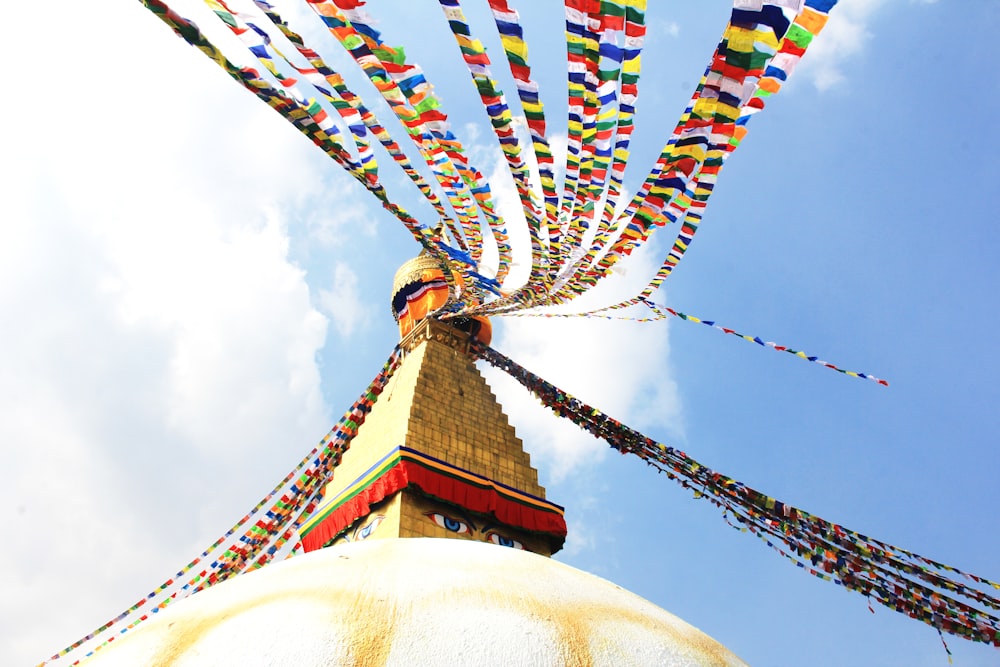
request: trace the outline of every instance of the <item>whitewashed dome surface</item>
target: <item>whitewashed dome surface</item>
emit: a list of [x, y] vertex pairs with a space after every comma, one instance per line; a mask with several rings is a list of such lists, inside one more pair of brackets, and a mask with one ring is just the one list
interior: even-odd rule
[[143, 665], [169, 667], [246, 665], [349, 666], [473, 665], [477, 666], [646, 665], [696, 666], [745, 664], [725, 647], [697, 629], [647, 601], [603, 579], [530, 552], [456, 539], [407, 538], [371, 540], [322, 549], [243, 575], [186, 599], [122, 636], [84, 662], [85, 667]]

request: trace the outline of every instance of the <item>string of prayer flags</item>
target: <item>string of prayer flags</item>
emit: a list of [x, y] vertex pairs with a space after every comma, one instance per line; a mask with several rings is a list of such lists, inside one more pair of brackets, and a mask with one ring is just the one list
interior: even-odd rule
[[815, 577], [829, 581], [947, 633], [1000, 647], [1000, 601], [990, 589], [1000, 590], [1000, 584], [897, 547], [816, 516], [760, 492], [736, 480], [710, 469], [681, 451], [655, 441], [549, 383], [488, 346], [476, 341], [471, 348], [478, 357], [511, 376], [557, 415], [566, 418], [623, 454], [633, 454], [695, 495], [695, 499], [704, 499], [720, 509], [727, 524], [758, 537], [779, 554]]
[[[459, 196], [478, 207], [492, 227], [503, 229], [503, 223], [495, 212], [489, 184], [479, 171], [471, 165], [462, 145], [450, 131], [446, 115], [419, 66], [408, 62], [402, 48], [389, 46], [381, 41], [380, 33], [372, 27], [372, 20], [362, 8], [365, 3], [349, 0], [335, 0], [334, 4], [339, 4], [350, 26], [355, 27], [367, 46], [402, 92], [414, 110], [418, 111], [420, 123], [443, 150], [461, 178], [451, 184], [456, 185]], [[474, 238], [470, 248], [474, 259], [479, 260], [482, 247], [479, 225], [469, 218], [470, 232]], [[311, 6], [316, 10], [323, 3], [310, 1]]]
[[[777, 93], [814, 38], [826, 24], [829, 11], [839, 0], [807, 0], [789, 25], [787, 30], [781, 38], [776, 54], [769, 61], [763, 73], [755, 83], [750, 97], [744, 101], [729, 149], [722, 157], [723, 163], [746, 135], [749, 119], [764, 108], [765, 100]], [[721, 163], [708, 180], [701, 177], [697, 180], [694, 192], [684, 192], [692, 198], [693, 208], [687, 211], [676, 240], [667, 257], [649, 284], [641, 293], [641, 297], [649, 297], [669, 275], [677, 265], [690, 245], [698, 229], [707, 200], [712, 191], [722, 165]], [[777, 18], [777, 13], [771, 12], [771, 21], [783, 20]]]
[[[595, 4], [567, 2], [567, 36], [571, 67], [575, 59], [585, 58], [584, 93], [579, 179], [567, 192], [575, 191], [575, 200], [564, 204], [570, 224], [571, 239], [567, 247], [569, 252], [578, 247], [594, 215], [594, 204], [599, 201], [607, 186], [607, 196], [594, 243], [602, 247], [606, 241], [606, 232], [617, 201], [621, 180], [617, 178], [608, 179], [609, 164], [614, 156], [617, 160], [614, 173], [623, 177], [637, 91], [639, 55], [645, 31], [644, 19], [645, 5], [644, 0], [634, 0], [626, 4], [607, 1]], [[575, 75], [579, 79], [578, 73], [570, 72], [571, 88]], [[619, 82], [621, 86], [621, 100], [618, 94]], [[573, 215], [578, 209], [582, 215]]]
[[[479, 303], [490, 296], [480, 288], [470, 270], [475, 270], [482, 256], [483, 238], [476, 211], [481, 211], [496, 239], [506, 239], [505, 223], [495, 211], [489, 184], [478, 170], [471, 166], [460, 143], [449, 130], [447, 117], [440, 109], [440, 105], [420, 67], [407, 62], [404, 50], [390, 46], [381, 41], [380, 33], [371, 26], [372, 19], [360, 8], [363, 3], [346, 0], [308, 0], [308, 5], [326, 25], [329, 31], [347, 51], [378, 90], [407, 131], [441, 186], [455, 212], [467, 242], [470, 262], [453, 262], [453, 269], [463, 274], [466, 279], [468, 299], [465, 303]], [[508, 258], [501, 254], [498, 275], [505, 275]], [[452, 300], [459, 302], [460, 292], [455, 291]]]
[[348, 52], [376, 87], [405, 128], [443, 189], [460, 222], [463, 233], [469, 238], [470, 245], [474, 246], [479, 227], [474, 220], [472, 197], [458, 169], [465, 158], [451, 141], [447, 128], [447, 117], [439, 110], [440, 102], [433, 93], [421, 70], [405, 62], [405, 52], [382, 43], [379, 33], [370, 26], [371, 20], [358, 3], [326, 0], [309, 0], [308, 5], [324, 23], [329, 31]]
[[[300, 35], [293, 31], [273, 7], [263, 0], [254, 0], [255, 4], [271, 21], [309, 63], [310, 67], [299, 67], [292, 65], [301, 74], [311, 81], [315, 87], [325, 95], [331, 104], [343, 117], [359, 142], [364, 141], [365, 134], [357, 125], [355, 115], [359, 117], [365, 128], [372, 133], [390, 156], [417, 187], [442, 219], [449, 218], [439, 198], [412, 164], [399, 145], [358, 96], [347, 87], [341, 74], [330, 68], [317, 52], [307, 46]], [[329, 86], [335, 95], [326, 90], [325, 86]]]
[[[298, 80], [282, 70], [280, 65], [272, 54], [273, 50], [282, 64], [290, 65], [282, 54], [272, 47], [271, 41], [266, 32], [251, 23], [244, 23], [242, 17], [230, 11], [224, 0], [203, 0], [230, 30], [236, 36], [246, 45], [248, 49], [268, 71], [274, 78], [283, 91], [291, 97], [300, 108], [305, 110], [321, 131], [338, 144], [342, 143], [344, 138], [337, 124], [314, 98], [309, 98], [298, 88]], [[367, 179], [375, 178], [371, 165], [367, 168], [351, 157], [346, 157], [347, 164], [352, 169], [358, 169], [368, 172]]]
[[543, 103], [539, 95], [539, 84], [531, 78], [531, 69], [528, 63], [528, 46], [524, 40], [524, 33], [518, 12], [509, 6], [506, 0], [488, 0], [518, 94], [531, 138], [542, 192], [548, 229], [550, 250], [557, 247], [559, 235], [558, 210], [558, 195], [556, 191], [553, 157], [546, 133], [546, 123]]
[[658, 315], [657, 319], [664, 318], [668, 315], [687, 321], [698, 323], [711, 327], [726, 334], [735, 336], [749, 342], [781, 352], [785, 352], [794, 356], [820, 365], [851, 377], [870, 380], [882, 386], [889, 386], [888, 381], [867, 373], [847, 370], [799, 350], [769, 341], [765, 341], [757, 336], [750, 336], [720, 325], [713, 321], [703, 319], [677, 311], [672, 308], [645, 300], [642, 302]]
[[[594, 239], [594, 245], [605, 246], [609, 238], [611, 223], [625, 177], [625, 169], [630, 153], [630, 143], [638, 94], [638, 82], [640, 73], [641, 55], [646, 33], [645, 18], [646, 0], [634, 0], [623, 5], [615, 20], [609, 20], [605, 26], [623, 30], [624, 34], [621, 50], [620, 90], [618, 97], [618, 113], [612, 148], [612, 163], [610, 169], [610, 179], [600, 227]], [[601, 73], [602, 87], [607, 88], [608, 75]], [[615, 92], [613, 87], [602, 95], [602, 100]]]
[[729, 335], [735, 336], [751, 343], [780, 352], [784, 352], [851, 377], [869, 380], [883, 386], [889, 386], [888, 381], [864, 372], [847, 370], [817, 357], [787, 346], [764, 340], [758, 336], [751, 336], [720, 325], [715, 322], [684, 313], [667, 306], [655, 303], [642, 297], [636, 297], [631, 305], [644, 305], [653, 312], [653, 317], [631, 317], [607, 314], [612, 308], [606, 308], [579, 313], [556, 313], [541, 311], [525, 311], [506, 314], [513, 317], [531, 317], [562, 318], [585, 317], [612, 320], [623, 320], [639, 322], [652, 322], [674, 317], [686, 321], [703, 324]]
[[581, 178], [590, 172], [592, 157], [590, 150], [596, 123], [597, 87], [597, 73], [599, 53], [598, 37], [591, 29], [589, 8], [596, 4], [581, 0], [565, 0], [567, 59], [568, 110], [567, 135], [567, 151], [562, 199], [560, 209], [560, 221], [563, 235], [568, 237], [562, 247], [560, 255], [554, 259], [558, 267], [579, 243], [586, 221], [586, 214], [582, 211], [575, 215]]
[[[708, 175], [717, 174], [725, 158], [736, 147], [732, 143], [740, 116], [744, 91], [752, 87], [776, 53], [783, 37], [782, 24], [774, 19], [775, 3], [761, 2], [753, 10], [739, 8], [740, 3], [735, 4], [730, 20], [706, 74], [697, 88], [690, 105], [661, 154], [653, 170], [633, 199], [632, 206], [635, 212], [622, 233], [594, 267], [602, 277], [622, 258], [647, 241], [656, 228], [678, 221], [693, 202], [692, 185], [703, 171]], [[777, 8], [782, 15], [785, 8]]]
[[531, 247], [532, 265], [529, 281], [540, 281], [546, 268], [543, 259], [541, 213], [536, 205], [531, 192], [529, 171], [522, 157], [520, 145], [513, 127], [513, 120], [506, 99], [489, 70], [490, 61], [480, 40], [474, 38], [463, 14], [459, 0], [439, 0], [456, 41], [487, 113], [512, 177], [527, 220]]
[[[275, 89], [252, 68], [238, 68], [216, 47], [211, 43], [194, 22], [183, 17], [170, 8], [164, 0], [138, 0], [179, 37], [202, 52], [245, 88], [266, 103], [340, 165], [380, 201], [381, 205], [401, 222], [425, 250], [439, 257], [442, 253], [437, 236], [430, 229], [422, 225], [403, 208], [390, 200], [384, 188], [372, 174], [351, 165], [351, 157], [348, 151], [318, 126], [309, 109], [304, 108], [282, 92]], [[458, 293], [452, 277], [450, 273], [446, 277], [453, 292]]]

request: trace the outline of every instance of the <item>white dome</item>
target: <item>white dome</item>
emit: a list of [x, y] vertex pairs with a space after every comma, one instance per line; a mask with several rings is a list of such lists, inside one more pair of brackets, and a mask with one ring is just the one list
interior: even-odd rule
[[647, 601], [607, 581], [548, 558], [518, 550], [460, 539], [374, 539], [319, 550], [243, 575], [180, 602], [99, 651], [85, 665], [92, 666], [291, 665], [302, 666], [521, 665], [745, 665], [717, 641]]

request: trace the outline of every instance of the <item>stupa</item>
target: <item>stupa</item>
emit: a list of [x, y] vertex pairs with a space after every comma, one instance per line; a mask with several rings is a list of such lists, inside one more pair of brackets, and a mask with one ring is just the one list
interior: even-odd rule
[[362, 426], [327, 487], [323, 502], [300, 531], [306, 553], [222, 583], [175, 604], [88, 659], [95, 665], [295, 665], [299, 666], [470, 665], [744, 665], [738, 657], [696, 628], [614, 584], [549, 558], [563, 546], [567, 528], [561, 507], [547, 500], [529, 457], [468, 352], [473, 337], [488, 341], [489, 322], [468, 320], [454, 324], [434, 319], [444, 277], [426, 255], [407, 262], [397, 273], [393, 291], [393, 312], [400, 324], [405, 357]]

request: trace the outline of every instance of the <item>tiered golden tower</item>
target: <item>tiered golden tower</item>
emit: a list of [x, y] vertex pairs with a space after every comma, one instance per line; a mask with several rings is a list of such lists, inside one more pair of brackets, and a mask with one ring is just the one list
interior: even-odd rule
[[[505, 414], [469, 354], [471, 334], [429, 317], [418, 321], [401, 343], [405, 356], [346, 452], [324, 494], [324, 501], [301, 530], [307, 551], [343, 542], [392, 537], [441, 537], [483, 541], [549, 555], [561, 549], [567, 531], [561, 507], [545, 500], [545, 489], [538, 484], [538, 476]], [[396, 275], [411, 274], [413, 282], [420, 279], [405, 264]], [[393, 285], [396, 298], [407, 284]], [[410, 290], [419, 298], [427, 290]]]

